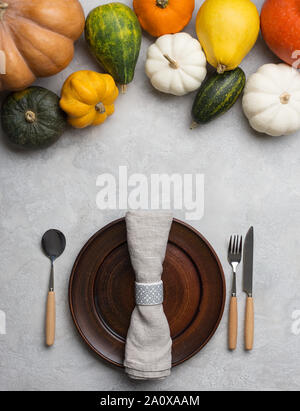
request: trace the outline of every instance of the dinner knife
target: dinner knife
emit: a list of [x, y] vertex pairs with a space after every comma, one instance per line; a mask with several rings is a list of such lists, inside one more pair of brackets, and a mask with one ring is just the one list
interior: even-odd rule
[[243, 263], [243, 289], [247, 296], [246, 304], [245, 327], [245, 348], [248, 352], [253, 349], [254, 335], [254, 312], [253, 289], [253, 260], [254, 238], [254, 230], [252, 226], [248, 232], [246, 236], [244, 244]]

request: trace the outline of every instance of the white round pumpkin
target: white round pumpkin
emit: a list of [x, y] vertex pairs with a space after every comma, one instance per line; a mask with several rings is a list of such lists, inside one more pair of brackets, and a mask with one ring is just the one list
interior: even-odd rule
[[288, 135], [300, 129], [300, 73], [295, 69], [285, 64], [266, 64], [259, 68], [257, 72], [249, 77], [244, 91], [243, 102], [243, 110], [251, 125], [256, 131], [274, 136]]
[[187, 33], [176, 33], [162, 36], [158, 38], [156, 42], [149, 47], [145, 70], [153, 86], [160, 91], [166, 93], [181, 96], [189, 93], [198, 89], [205, 77], [207, 72], [206, 67], [206, 58], [199, 42]]

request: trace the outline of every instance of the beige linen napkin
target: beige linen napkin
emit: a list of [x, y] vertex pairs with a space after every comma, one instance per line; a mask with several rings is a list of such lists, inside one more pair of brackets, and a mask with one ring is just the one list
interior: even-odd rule
[[[151, 379], [162, 379], [169, 375], [171, 371], [171, 351], [172, 343], [169, 326], [161, 303], [154, 305], [136, 305], [131, 317], [131, 321], [127, 336], [124, 362], [125, 370], [129, 377], [136, 379], [146, 380]], [[160, 282], [163, 269], [162, 265], [165, 257], [167, 243], [172, 222], [172, 213], [161, 211], [131, 211], [126, 214], [127, 238], [132, 265], [134, 269], [137, 283], [151, 284]]]

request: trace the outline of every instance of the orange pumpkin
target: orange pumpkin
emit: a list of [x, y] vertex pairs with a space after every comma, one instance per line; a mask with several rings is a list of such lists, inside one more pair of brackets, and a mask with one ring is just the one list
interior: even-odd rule
[[142, 27], [146, 31], [151, 35], [155, 37], [159, 37], [166, 34], [174, 34], [180, 32], [189, 22], [191, 20], [195, 5], [195, 0], [133, 0], [133, 6]]
[[78, 39], [83, 31], [85, 22], [83, 10], [78, 0], [0, 0], [0, 50], [5, 57], [5, 74], [0, 74], [0, 90], [18, 90], [26, 88], [35, 81], [36, 77], [44, 77], [53, 75], [66, 68], [73, 58], [74, 50], [74, 41]]
[[261, 28], [263, 37], [268, 46], [279, 58], [290, 65], [294, 65], [299, 70], [300, 31], [300, 4], [299, 0], [266, 0], [262, 7], [261, 16]]

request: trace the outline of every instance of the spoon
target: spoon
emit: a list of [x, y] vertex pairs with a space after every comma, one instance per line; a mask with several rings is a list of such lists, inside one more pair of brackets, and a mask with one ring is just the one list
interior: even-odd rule
[[64, 252], [66, 244], [66, 240], [63, 233], [55, 229], [51, 229], [46, 232], [43, 236], [42, 241], [42, 247], [45, 254], [51, 261], [51, 266], [49, 286], [49, 290], [47, 298], [46, 323], [46, 345], [51, 347], [54, 343], [55, 337], [55, 322], [56, 316], [55, 303], [54, 280], [54, 261]]

